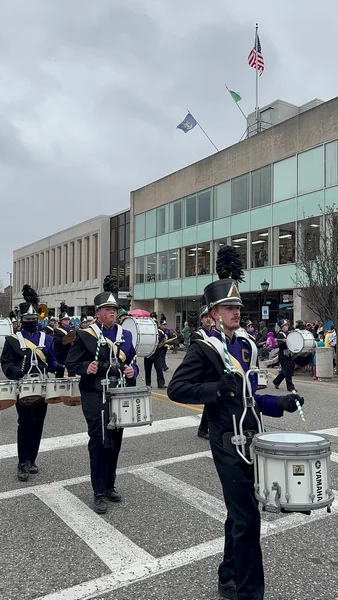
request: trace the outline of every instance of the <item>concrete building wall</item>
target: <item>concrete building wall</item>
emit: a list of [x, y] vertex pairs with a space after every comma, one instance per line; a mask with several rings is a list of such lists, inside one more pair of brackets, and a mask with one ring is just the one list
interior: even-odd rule
[[80, 314], [82, 306], [92, 305], [95, 295], [102, 290], [103, 280], [110, 270], [110, 216], [101, 215], [13, 251], [13, 306], [18, 305], [22, 300], [21, 290], [24, 284], [29, 284], [35, 289], [40, 297], [40, 302], [47, 304], [48, 308], [58, 310], [61, 300], [74, 309], [74, 314]]

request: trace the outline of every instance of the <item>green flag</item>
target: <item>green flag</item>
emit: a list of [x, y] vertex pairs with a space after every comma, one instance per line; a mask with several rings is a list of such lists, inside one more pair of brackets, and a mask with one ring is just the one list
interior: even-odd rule
[[242, 99], [240, 95], [236, 92], [231, 90], [229, 90], [229, 92], [235, 102], [237, 103]]

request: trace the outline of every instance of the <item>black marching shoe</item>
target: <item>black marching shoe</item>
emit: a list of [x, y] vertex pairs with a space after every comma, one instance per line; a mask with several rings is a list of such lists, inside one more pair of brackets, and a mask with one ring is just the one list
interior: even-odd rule
[[29, 476], [29, 463], [27, 462], [23, 462], [25, 463], [19, 463], [18, 466], [18, 477], [19, 481], [25, 482], [28, 480]]
[[105, 514], [107, 511], [108, 507], [107, 500], [104, 494], [94, 494], [94, 509], [97, 514]]
[[117, 491], [115, 487], [110, 490], [108, 490], [107, 495], [108, 500], [109, 500], [112, 502], [120, 502], [122, 498], [121, 497], [121, 496]]
[[39, 471], [39, 469], [35, 462], [31, 462], [33, 463], [30, 463], [29, 469], [29, 473], [32, 474], [37, 474]]
[[163, 371], [165, 371], [169, 370], [169, 367], [167, 366], [166, 365], [163, 369]]
[[279, 385], [277, 385], [274, 381], [272, 382], [275, 388], [275, 389], [279, 389]]
[[204, 431], [200, 429], [198, 429], [198, 434], [197, 432], [198, 437], [199, 437], [209, 440], [209, 433], [208, 431]]
[[165, 385], [161, 385], [157, 387], [159, 388], [157, 389], [167, 389], [167, 386]]
[[222, 598], [224, 598], [227, 600], [237, 600], [236, 584], [235, 580], [230, 580], [227, 584], [223, 584], [219, 578], [218, 585], [218, 591]]

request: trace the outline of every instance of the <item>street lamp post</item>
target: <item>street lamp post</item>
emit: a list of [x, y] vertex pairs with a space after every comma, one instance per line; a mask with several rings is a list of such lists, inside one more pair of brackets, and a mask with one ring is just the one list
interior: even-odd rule
[[[268, 320], [269, 318], [268, 306], [266, 304], [267, 293], [269, 288], [269, 281], [268, 283], [264, 277], [264, 281], [260, 283], [263, 294], [263, 298], [262, 315], [262, 320]], [[263, 309], [264, 306], [264, 311]]]

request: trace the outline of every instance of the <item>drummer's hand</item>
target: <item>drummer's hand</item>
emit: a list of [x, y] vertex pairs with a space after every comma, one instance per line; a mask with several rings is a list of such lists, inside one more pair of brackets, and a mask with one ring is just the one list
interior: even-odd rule
[[98, 370], [98, 363], [94, 361], [92, 361], [89, 365], [86, 372], [87, 372], [88, 375], [92, 374], [96, 374]]
[[217, 388], [217, 393], [218, 397], [221, 397], [228, 393], [235, 393], [237, 389], [237, 385], [235, 375], [232, 373], [224, 373], [218, 383]]
[[123, 371], [124, 375], [128, 378], [133, 378], [135, 374], [132, 366], [125, 366]]
[[299, 395], [300, 394], [295, 393], [291, 393], [284, 396], [281, 396], [277, 398], [277, 404], [282, 411], [293, 412], [297, 411], [297, 406], [296, 401], [298, 400], [301, 407], [304, 403], [304, 398]]

